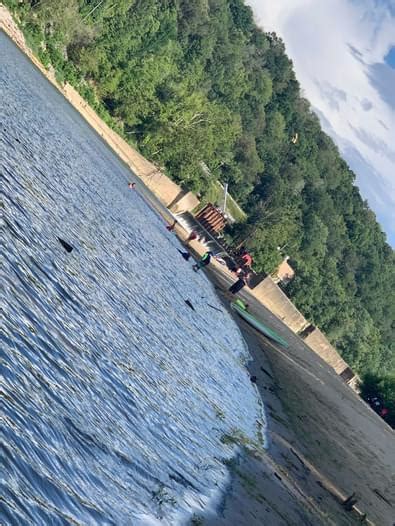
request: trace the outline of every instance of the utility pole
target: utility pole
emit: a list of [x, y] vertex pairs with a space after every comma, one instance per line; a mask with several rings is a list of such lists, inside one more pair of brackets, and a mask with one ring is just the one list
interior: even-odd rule
[[224, 186], [224, 196], [223, 211], [225, 215], [226, 213], [226, 206], [228, 190], [228, 183], [225, 183]]
[[100, 1], [96, 6], [92, 8], [89, 12], [82, 20], [83, 22], [98, 8], [104, 1], [105, 0], [100, 0]]

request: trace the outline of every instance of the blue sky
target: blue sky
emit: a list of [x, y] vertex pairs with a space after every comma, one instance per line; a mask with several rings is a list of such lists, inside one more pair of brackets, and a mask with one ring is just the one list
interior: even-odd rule
[[355, 173], [361, 193], [375, 213], [391, 245], [395, 247], [395, 0], [246, 0], [253, 9], [257, 22], [265, 31], [274, 31], [284, 39], [288, 55], [292, 60], [303, 94], [309, 101], [320, 118], [323, 128], [336, 142], [343, 156]]
[[384, 58], [385, 63], [393, 69], [395, 69], [395, 47], [392, 47]]

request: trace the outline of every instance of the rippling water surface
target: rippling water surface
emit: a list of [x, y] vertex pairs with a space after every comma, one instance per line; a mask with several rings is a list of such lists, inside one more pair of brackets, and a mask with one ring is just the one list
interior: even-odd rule
[[[195, 274], [178, 253], [178, 241], [165, 230], [163, 222], [146, 204], [139, 193], [127, 190], [128, 172], [102, 141], [0, 32], [0, 149], [1, 203], [4, 219], [1, 271], [3, 320], [1, 333], [0, 376], [0, 524], [184, 524], [192, 514], [217, 508], [230, 478], [223, 461], [238, 453], [235, 445], [222, 444], [221, 437], [237, 428], [255, 441], [257, 437], [257, 419], [262, 419], [260, 403], [243, 364], [249, 356], [237, 327], [223, 309], [203, 273]], [[68, 255], [59, 243], [58, 235], [76, 248]], [[196, 310], [189, 309], [183, 301], [189, 297]]]

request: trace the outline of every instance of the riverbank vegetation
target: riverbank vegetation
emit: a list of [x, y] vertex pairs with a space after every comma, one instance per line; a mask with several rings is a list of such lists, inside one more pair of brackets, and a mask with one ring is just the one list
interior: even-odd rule
[[379, 415], [383, 417], [390, 426], [395, 429], [395, 374], [382, 376], [370, 373], [366, 373], [364, 376], [364, 381], [361, 386], [361, 396]]
[[319, 121], [302, 95], [282, 41], [274, 33], [265, 33], [255, 26], [250, 9], [239, 0], [58, 0], [5, 0], [5, 4], [14, 12], [30, 44], [44, 64], [53, 66], [59, 79], [68, 81], [79, 91], [104, 119], [151, 160], [157, 163], [176, 181], [204, 196], [218, 182], [229, 183], [230, 191], [249, 216], [244, 222], [234, 225], [229, 234], [238, 244], [242, 239], [253, 253], [256, 270], [271, 272], [283, 257], [277, 247], [284, 247], [296, 271], [296, 278], [288, 285], [287, 292], [306, 317], [321, 327], [346, 360], [360, 373], [374, 372], [380, 375], [395, 369], [394, 334], [394, 254], [366, 201], [361, 198], [353, 173], [341, 157], [333, 142], [321, 129]]

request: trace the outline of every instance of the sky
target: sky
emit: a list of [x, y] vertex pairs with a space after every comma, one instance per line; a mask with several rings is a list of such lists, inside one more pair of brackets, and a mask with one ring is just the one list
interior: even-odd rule
[[382, 228], [386, 233], [388, 242], [395, 248], [395, 0], [246, 0], [254, 12], [257, 23], [266, 31], [274, 31], [283, 38], [288, 56], [292, 59], [297, 77], [300, 83], [303, 96], [308, 99], [321, 121], [323, 129], [334, 139], [342, 155], [356, 175], [356, 182], [364, 198], [375, 213]]

